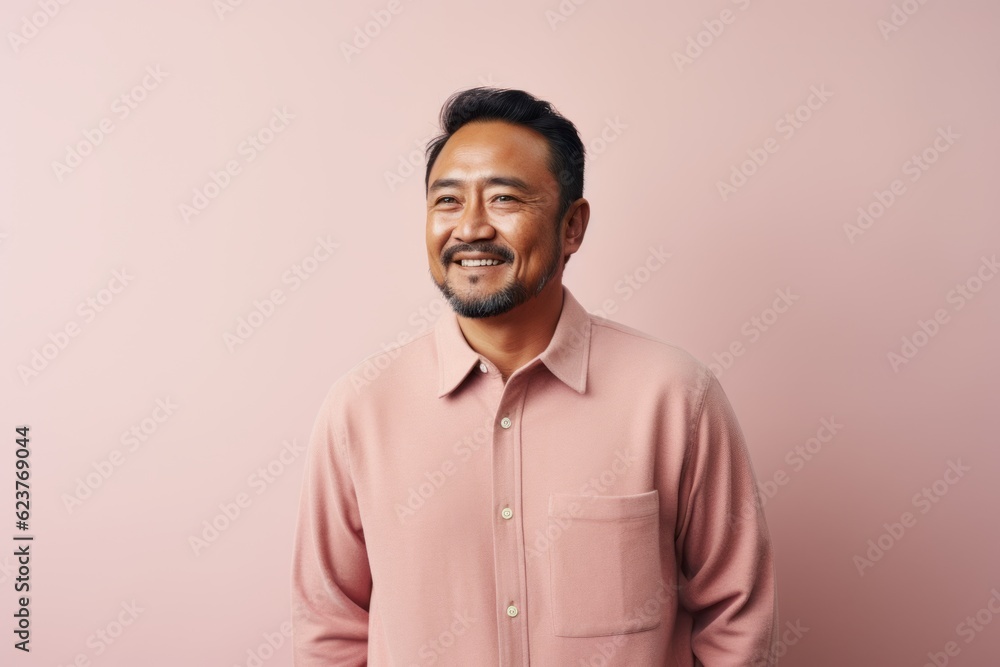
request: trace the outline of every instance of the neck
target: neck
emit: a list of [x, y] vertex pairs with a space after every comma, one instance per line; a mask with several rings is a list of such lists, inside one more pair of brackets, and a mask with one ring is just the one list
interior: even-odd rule
[[551, 339], [561, 314], [564, 295], [561, 282], [552, 282], [543, 289], [542, 293], [506, 313], [486, 318], [472, 318], [458, 317], [459, 325], [470, 347], [496, 365], [505, 381], [514, 372], [545, 350]]

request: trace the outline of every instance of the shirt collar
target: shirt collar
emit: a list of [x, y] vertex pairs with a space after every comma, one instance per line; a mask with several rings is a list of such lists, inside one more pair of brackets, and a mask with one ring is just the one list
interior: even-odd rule
[[[579, 393], [585, 393], [591, 333], [591, 316], [563, 284], [563, 302], [560, 317], [548, 346], [535, 358], [545, 365], [554, 376]], [[470, 347], [461, 330], [456, 313], [450, 309], [441, 315], [435, 326], [435, 333], [438, 364], [438, 398], [442, 397], [452, 392], [481, 360], [480, 354]]]

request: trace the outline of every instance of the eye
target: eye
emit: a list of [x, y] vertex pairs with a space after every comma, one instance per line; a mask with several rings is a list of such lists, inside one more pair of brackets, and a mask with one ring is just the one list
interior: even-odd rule
[[[440, 198], [434, 203], [438, 204], [443, 203], [451, 203], [455, 201], [455, 198], [451, 196], [444, 196]], [[445, 202], [445, 200], [452, 200], [452, 202]]]
[[516, 201], [516, 198], [510, 195], [498, 195], [496, 199], [499, 200], [502, 198], [507, 198], [507, 200], [512, 201]]

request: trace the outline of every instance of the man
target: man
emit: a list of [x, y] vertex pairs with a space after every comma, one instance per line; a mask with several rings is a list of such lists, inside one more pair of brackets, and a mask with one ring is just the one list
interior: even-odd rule
[[479, 88], [452, 95], [441, 112], [443, 134], [428, 145], [426, 242], [431, 276], [453, 309], [366, 375], [364, 362], [334, 383], [324, 400], [310, 438], [295, 542], [293, 572], [293, 647], [297, 667], [364, 665], [563, 666], [589, 665], [742, 667], [773, 664], [777, 633], [776, 590], [771, 545], [744, 437], [721, 385], [706, 366], [678, 347], [586, 311], [562, 283], [563, 268], [582, 243], [591, 212], [583, 193], [584, 150], [575, 126], [549, 105], [522, 91]]

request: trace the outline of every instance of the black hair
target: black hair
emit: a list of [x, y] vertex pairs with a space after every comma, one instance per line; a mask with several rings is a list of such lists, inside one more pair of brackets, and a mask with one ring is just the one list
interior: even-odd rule
[[429, 187], [429, 175], [438, 156], [448, 139], [465, 124], [475, 121], [497, 120], [524, 126], [542, 134], [548, 143], [550, 156], [549, 169], [559, 184], [560, 195], [557, 224], [573, 202], [583, 196], [585, 157], [585, 150], [575, 125], [557, 111], [549, 102], [541, 100], [522, 90], [478, 87], [453, 93], [441, 109], [440, 124], [443, 133], [431, 140], [426, 149], [427, 164], [425, 178], [425, 195]]

